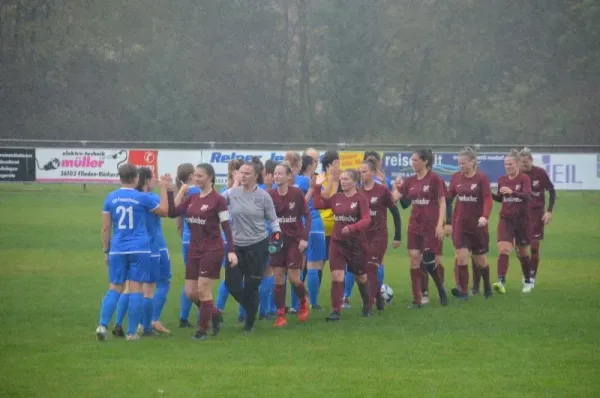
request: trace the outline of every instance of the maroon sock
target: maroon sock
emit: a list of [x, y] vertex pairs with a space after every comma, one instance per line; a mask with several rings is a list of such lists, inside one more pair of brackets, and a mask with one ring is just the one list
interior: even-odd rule
[[274, 292], [274, 298], [275, 304], [278, 310], [283, 309], [285, 309], [286, 300], [285, 289], [285, 285], [275, 285]]
[[421, 268], [411, 268], [410, 271], [412, 290], [415, 305], [416, 304], [422, 304], [421, 299], [421, 283], [423, 278]]
[[498, 257], [497, 270], [499, 282], [500, 281], [504, 284], [505, 280], [507, 274], [509, 262], [509, 256], [505, 254], [500, 254]]
[[455, 284], [456, 286], [460, 286], [459, 273], [458, 267], [458, 263], [456, 259], [454, 261], [454, 274]]
[[525, 279], [525, 283], [530, 283], [531, 270], [530, 263], [530, 257], [528, 256], [522, 256], [524, 257], [519, 257], [519, 258], [524, 279]]
[[369, 284], [369, 306], [373, 306], [380, 291], [380, 285], [377, 270], [378, 272], [378, 266], [373, 264], [367, 264], [366, 271], [367, 269], [367, 277]]
[[335, 312], [340, 313], [342, 304], [344, 287], [344, 282], [340, 282], [332, 281], [331, 284], [331, 300], [332, 310]]
[[210, 321], [211, 321], [214, 310], [214, 304], [213, 300], [209, 300], [205, 301], [200, 301], [200, 317], [198, 326], [198, 330], [205, 332], [209, 329], [210, 325]]
[[[293, 286], [295, 294], [296, 294], [300, 301], [301, 303], [307, 294], [307, 291], [303, 282], [301, 280], [298, 285]], [[284, 295], [284, 299], [285, 301], [285, 296]], [[285, 302], [284, 303], [284, 308], [285, 306]], [[285, 295], [285, 290], [284, 293]]]
[[465, 264], [464, 265], [460, 265], [458, 266], [459, 280], [459, 287], [462, 293], [464, 294], [468, 294], [468, 289], [469, 275], [468, 266], [469, 265]]
[[445, 269], [443, 265], [443, 264], [439, 263], [441, 264], [437, 264], [437, 268], [438, 267], [440, 271], [440, 275], [441, 277], [442, 283], [445, 283]]
[[357, 281], [358, 287], [361, 297], [363, 306], [363, 310], [367, 310], [367, 311], [371, 309], [370, 301], [369, 280], [367, 279], [364, 284]]
[[429, 276], [426, 268], [423, 262], [422, 261], [420, 265], [421, 279], [421, 292], [424, 293], [428, 293], [428, 288]]
[[479, 290], [480, 286], [481, 275], [480, 271], [480, 267], [476, 264], [475, 260], [471, 259], [471, 266], [473, 277], [473, 289], [475, 290]]
[[540, 251], [539, 253], [540, 244], [538, 240], [531, 245], [531, 259], [530, 263], [531, 273], [531, 277], [535, 278], [537, 274], [539, 262], [540, 260]]
[[489, 264], [488, 266], [487, 264], [484, 268], [480, 268], [479, 271], [482, 278], [483, 279], [484, 291], [491, 291], [490, 270]]

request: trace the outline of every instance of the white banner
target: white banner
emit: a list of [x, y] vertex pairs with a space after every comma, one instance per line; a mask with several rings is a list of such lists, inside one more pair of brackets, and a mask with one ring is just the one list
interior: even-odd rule
[[234, 159], [241, 159], [246, 162], [250, 162], [253, 157], [259, 157], [263, 163], [267, 160], [272, 160], [276, 162], [282, 162], [286, 151], [279, 151], [231, 150], [202, 150], [202, 163], [208, 163], [212, 164], [215, 170], [216, 177], [216, 183], [221, 185], [226, 183], [229, 162]]
[[600, 154], [534, 154], [534, 164], [545, 169], [554, 185], [557, 190], [600, 190]]
[[159, 174], [162, 175], [168, 173], [172, 175], [173, 179], [175, 179], [178, 166], [183, 163], [190, 163], [195, 166], [202, 162], [202, 150], [160, 150], [158, 156], [158, 166]]
[[37, 167], [36, 176], [36, 181], [50, 183], [54, 182], [101, 183], [119, 183], [118, 170], [119, 166], [127, 162], [129, 155], [129, 151], [125, 149], [120, 150], [118, 149], [52, 149], [40, 148], [36, 150], [36, 163]]

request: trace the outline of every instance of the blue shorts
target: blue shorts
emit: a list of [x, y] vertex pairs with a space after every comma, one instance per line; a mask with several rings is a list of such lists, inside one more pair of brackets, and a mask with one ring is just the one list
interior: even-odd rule
[[162, 249], [159, 251], [160, 255], [160, 263], [158, 277], [158, 281], [168, 281], [172, 278], [171, 270], [171, 266], [170, 257], [168, 249]]
[[119, 285], [123, 284], [128, 280], [135, 282], [145, 282], [151, 277], [152, 265], [151, 256], [149, 252], [147, 253], [119, 254], [109, 254], [109, 267], [109, 282], [112, 284]]
[[227, 258], [228, 250], [228, 246], [227, 242], [224, 241], [224, 250], [225, 254], [222, 261], [222, 268], [226, 268]]
[[312, 262], [327, 261], [327, 251], [325, 237], [325, 232], [310, 232], [309, 236], [308, 245], [306, 250], [306, 254], [307, 262]]
[[184, 266], [187, 262], [187, 258], [189, 246], [189, 243], [182, 243], [182, 255]]
[[151, 263], [150, 270], [146, 277], [142, 282], [145, 283], [156, 283], [158, 279], [160, 270], [160, 254], [158, 253], [152, 253], [151, 256]]

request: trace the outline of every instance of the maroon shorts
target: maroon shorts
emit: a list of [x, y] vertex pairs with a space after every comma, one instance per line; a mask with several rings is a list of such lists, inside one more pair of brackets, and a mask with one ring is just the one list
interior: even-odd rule
[[427, 229], [425, 233], [413, 233], [409, 231], [407, 235], [407, 246], [408, 250], [418, 250], [421, 252], [427, 251], [431, 251], [435, 254], [441, 254], [441, 250], [442, 242], [439, 241], [435, 235], [435, 227]]
[[472, 254], [477, 255], [485, 254], [489, 252], [489, 233], [487, 225], [484, 227], [479, 227], [475, 225], [471, 226], [472, 225], [466, 226], [459, 222], [455, 222], [452, 229], [452, 239], [455, 249], [468, 249]]
[[212, 279], [220, 279], [220, 273], [224, 256], [224, 248], [214, 250], [201, 252], [196, 256], [188, 258], [186, 265], [185, 278], [187, 280], [196, 280], [200, 277]]
[[366, 263], [368, 248], [364, 242], [352, 241], [343, 241], [343, 242], [332, 240], [329, 247], [329, 262], [331, 271], [343, 271], [347, 268], [350, 273], [359, 276], [366, 273], [365, 267]]
[[367, 258], [367, 262], [379, 265], [382, 265], [384, 257], [387, 250], [388, 243], [388, 239], [387, 235], [382, 235], [373, 237], [368, 243]]
[[544, 225], [542, 219], [545, 213], [544, 207], [540, 209], [530, 209], [529, 212], [530, 216], [531, 236], [532, 240], [537, 241], [544, 239]]
[[270, 256], [270, 266], [274, 267], [290, 269], [302, 269], [304, 262], [304, 256], [299, 250], [298, 246], [299, 240], [295, 239], [288, 239], [284, 238], [284, 243], [282, 249], [278, 252]]
[[529, 245], [531, 241], [530, 226], [530, 221], [528, 217], [524, 218], [506, 218], [500, 217], [497, 229], [497, 242], [508, 242], [513, 243], [517, 246], [525, 246]]

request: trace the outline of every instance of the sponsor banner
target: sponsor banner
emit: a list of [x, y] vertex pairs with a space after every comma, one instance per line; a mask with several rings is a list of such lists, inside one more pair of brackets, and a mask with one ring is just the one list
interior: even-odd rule
[[263, 163], [269, 159], [279, 163], [283, 162], [285, 153], [287, 151], [278, 151], [228, 150], [202, 150], [202, 163], [210, 163], [214, 167], [216, 176], [216, 183], [222, 185], [227, 182], [228, 164], [232, 159], [241, 159], [246, 162], [250, 162], [253, 157], [259, 157]]
[[[382, 166], [387, 178], [394, 179], [399, 176], [405, 178], [414, 174], [410, 160], [413, 153], [407, 152], [385, 152], [382, 157]], [[487, 175], [493, 187], [495, 186], [499, 177], [505, 174], [504, 165], [504, 154], [492, 153], [478, 154], [478, 165], [481, 171]], [[453, 153], [434, 153], [434, 160], [433, 171], [442, 177], [445, 181], [449, 183], [452, 175], [459, 170], [457, 158], [457, 154]]]
[[[347, 151], [339, 152], [340, 162], [340, 166], [341, 170], [352, 169], [358, 169], [363, 159], [364, 152], [360, 152], [352, 151], [354, 152]], [[321, 157], [322, 160], [322, 154]]]
[[35, 181], [35, 149], [9, 148], [0, 148], [0, 182], [18, 182]]
[[202, 157], [202, 150], [159, 150], [157, 158], [157, 168], [160, 174], [161, 175], [169, 173], [175, 180], [178, 166], [183, 163], [190, 163], [195, 166], [198, 164], [203, 162]]
[[550, 179], [558, 190], [600, 190], [600, 154], [534, 154], [534, 164], [545, 169]]
[[158, 172], [157, 168], [158, 162], [157, 160], [158, 156], [158, 150], [129, 150], [128, 163], [132, 164], [138, 167], [147, 167], [151, 169], [155, 178], [158, 177]]
[[36, 178], [38, 182], [57, 183], [69, 182], [74, 183], [119, 183], [118, 169], [121, 165], [127, 163], [129, 156], [129, 151], [125, 149], [113, 149], [57, 148], [40, 148], [36, 150], [36, 161], [38, 169], [36, 173]]

